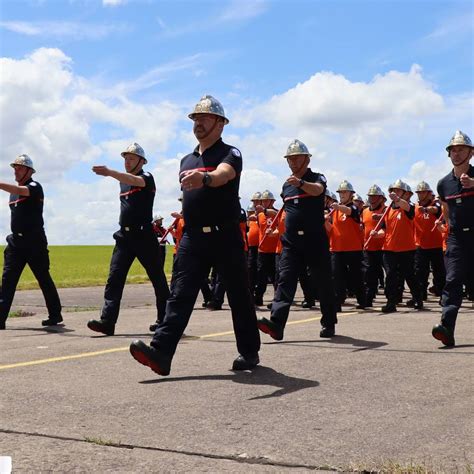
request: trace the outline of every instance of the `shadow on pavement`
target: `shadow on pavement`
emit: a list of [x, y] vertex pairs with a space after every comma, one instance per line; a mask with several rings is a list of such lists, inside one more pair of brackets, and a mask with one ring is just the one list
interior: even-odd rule
[[46, 333], [55, 334], [60, 334], [72, 332], [76, 332], [72, 329], [69, 329], [64, 326], [57, 326], [53, 327], [32, 327], [10, 328], [6, 328], [13, 331], [28, 331], [39, 332], [43, 334], [46, 332]]
[[337, 335], [329, 339], [300, 340], [290, 341], [273, 342], [269, 344], [296, 344], [303, 343], [301, 344], [310, 343], [328, 343], [346, 345], [351, 345], [355, 347], [359, 347], [359, 349], [356, 349], [352, 352], [375, 349], [388, 345], [388, 343], [381, 341], [371, 341], [353, 338], [348, 336], [343, 336]]
[[138, 383], [145, 384], [167, 383], [172, 382], [216, 380], [226, 380], [238, 383], [250, 385], [266, 385], [279, 388], [271, 393], [250, 398], [249, 400], [257, 400], [283, 396], [304, 389], [317, 387], [320, 385], [317, 381], [288, 376], [265, 366], [258, 366], [252, 371], [248, 371], [236, 372], [230, 375], [213, 375], [191, 376], [168, 378], [162, 378], [143, 381]]

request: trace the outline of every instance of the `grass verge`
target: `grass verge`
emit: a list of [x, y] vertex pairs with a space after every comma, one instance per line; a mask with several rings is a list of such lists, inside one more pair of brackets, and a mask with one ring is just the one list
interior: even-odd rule
[[[53, 280], [58, 288], [84, 287], [91, 286], [102, 286], [106, 283], [108, 275], [113, 246], [49, 246], [50, 262], [50, 269]], [[145, 283], [149, 281], [145, 270], [136, 259], [130, 269], [127, 279], [127, 283]], [[25, 267], [17, 289], [39, 289], [38, 284], [29, 267]], [[173, 247], [168, 246], [165, 264], [165, 272], [169, 280], [171, 275]], [[0, 246], [0, 264], [3, 269], [3, 252], [4, 246]]]

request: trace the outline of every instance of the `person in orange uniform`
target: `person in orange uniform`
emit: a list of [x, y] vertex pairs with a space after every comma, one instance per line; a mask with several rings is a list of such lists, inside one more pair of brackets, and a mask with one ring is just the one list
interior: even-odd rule
[[369, 238], [372, 230], [374, 230], [386, 209], [383, 192], [379, 186], [375, 184], [368, 189], [368, 206], [362, 210], [362, 221], [364, 233], [364, 243], [368, 244], [364, 247], [363, 258], [363, 276], [366, 295], [366, 307], [373, 307], [373, 301], [377, 293], [378, 278], [383, 266], [383, 254], [382, 247], [385, 240], [379, 239]]
[[262, 191], [262, 205], [257, 205], [256, 209], [257, 213], [257, 220], [259, 228], [259, 242], [257, 264], [257, 283], [255, 291], [255, 305], [259, 306], [263, 305], [263, 296], [266, 290], [267, 284], [270, 281], [275, 287], [275, 262], [276, 248], [278, 243], [279, 237], [278, 233], [270, 232], [270, 227], [278, 211], [274, 207], [275, 199], [273, 194], [268, 190]]
[[418, 202], [415, 207], [415, 242], [417, 249], [415, 255], [415, 274], [421, 286], [424, 300], [427, 298], [428, 280], [431, 265], [433, 273], [433, 286], [431, 291], [440, 298], [445, 282], [446, 274], [445, 270], [443, 252], [443, 238], [441, 233], [436, 226], [436, 221], [442, 214], [441, 204], [435, 200], [432, 190], [428, 183], [422, 181], [417, 186], [416, 191], [418, 198]]
[[[162, 238], [165, 234], [166, 230], [163, 226], [163, 217], [160, 215], [155, 215], [153, 219], [152, 226], [154, 232], [159, 242], [160, 242]], [[166, 256], [166, 238], [165, 241], [160, 244], [161, 265], [164, 268]]]
[[[173, 228], [172, 228], [170, 232], [173, 238], [175, 244], [173, 252], [173, 266], [174, 268], [174, 263], [181, 239], [183, 234], [184, 224], [184, 219], [182, 215], [182, 211], [178, 212], [172, 212], [171, 215], [175, 220], [175, 224]], [[182, 203], [183, 198], [181, 197], [177, 199]]]
[[[255, 289], [257, 278], [257, 264], [258, 254], [259, 234], [259, 230], [254, 202], [252, 198], [252, 204], [249, 205], [247, 209], [247, 221], [248, 231], [247, 235], [248, 249], [248, 254], [247, 261], [251, 293], [254, 298], [255, 294]], [[261, 193], [254, 193], [254, 197], [258, 194], [261, 198]]]
[[[185, 223], [182, 213], [182, 211], [178, 212], [172, 212], [171, 215], [176, 221], [176, 223], [170, 232], [172, 236], [175, 243], [173, 254], [173, 262], [171, 282], [171, 287], [175, 278], [175, 263], [176, 257], [184, 231]], [[209, 281], [207, 277], [203, 281], [200, 289], [203, 296], [203, 300], [202, 307], [206, 308], [212, 297], [212, 293], [209, 287]], [[150, 326], [150, 331], [154, 332], [157, 326], [156, 324]], [[182, 204], [183, 197], [177, 198]], [[209, 275], [210, 268], [208, 272]]]
[[[206, 308], [211, 311], [217, 311], [222, 310], [222, 306], [224, 302], [224, 298], [226, 293], [225, 285], [222, 276], [214, 266], [211, 276], [211, 283], [210, 287], [211, 291], [211, 300], [207, 303]], [[242, 208], [239, 221], [239, 225], [244, 245], [244, 249], [246, 260], [248, 260], [248, 241], [247, 234], [248, 230], [247, 221], [247, 212]]]
[[[170, 231], [172, 237], [175, 244], [173, 251], [173, 260], [171, 281], [171, 285], [173, 284], [174, 274], [174, 264], [176, 256], [180, 241], [182, 237], [184, 225], [184, 220], [181, 212], [171, 212], [171, 217], [175, 218], [174, 224]], [[158, 326], [159, 322], [157, 318], [157, 321], [149, 326], [149, 331], [154, 332]], [[182, 196], [177, 200], [182, 202]]]
[[363, 309], [365, 306], [365, 296], [362, 281], [362, 272], [361, 267], [363, 246], [360, 225], [360, 211], [352, 200], [355, 193], [353, 186], [347, 180], [342, 181], [337, 190], [340, 197], [340, 203], [334, 203], [330, 206], [334, 211], [328, 223], [330, 229], [332, 258], [332, 268], [335, 285], [336, 297], [338, 307], [338, 311], [341, 311], [341, 306], [346, 297], [346, 286], [350, 282], [357, 300], [357, 309]]
[[420, 286], [415, 276], [414, 267], [415, 243], [414, 228], [415, 206], [409, 201], [412, 193], [410, 187], [400, 179], [399, 179], [389, 187], [389, 196], [392, 202], [382, 224], [383, 228], [376, 232], [372, 229], [371, 234], [375, 237], [384, 238], [383, 251], [384, 266], [386, 271], [385, 292], [387, 303], [382, 308], [383, 313], [397, 312], [396, 306], [400, 298], [400, 288], [405, 280], [409, 286], [414, 303], [413, 307], [418, 310], [423, 309], [423, 304]]
[[338, 202], [337, 196], [331, 191], [328, 189], [326, 189], [325, 194], [325, 214], [328, 214], [331, 210], [331, 205]]

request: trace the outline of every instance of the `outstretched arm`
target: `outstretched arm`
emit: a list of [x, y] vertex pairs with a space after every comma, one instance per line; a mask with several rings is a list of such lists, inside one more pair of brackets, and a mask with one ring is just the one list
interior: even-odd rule
[[26, 186], [20, 186], [12, 184], [1, 182], [0, 183], [0, 189], [11, 194], [19, 195], [24, 196], [28, 196], [30, 195], [30, 191], [28, 187]]
[[132, 186], [141, 187], [145, 187], [146, 184], [144, 179], [140, 176], [138, 176], [128, 173], [121, 172], [111, 169], [106, 166], [102, 165], [92, 166], [92, 171], [96, 174], [102, 176], [109, 176], [124, 184]]

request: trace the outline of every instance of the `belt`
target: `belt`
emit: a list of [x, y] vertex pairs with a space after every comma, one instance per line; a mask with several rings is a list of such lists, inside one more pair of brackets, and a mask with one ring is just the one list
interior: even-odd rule
[[40, 230], [27, 231], [19, 232], [12, 232], [12, 233], [14, 236], [25, 237], [33, 235], [44, 234], [44, 229], [40, 229]]
[[151, 225], [148, 225], [144, 224], [146, 225], [136, 226], [121, 226], [121, 230], [126, 232], [139, 231], [145, 230], [151, 228]]
[[209, 233], [218, 232], [230, 229], [238, 229], [240, 224], [236, 221], [237, 222], [226, 222], [218, 225], [214, 225], [199, 227], [191, 227], [185, 226], [184, 231], [192, 232], [205, 233], [205, 234]]

